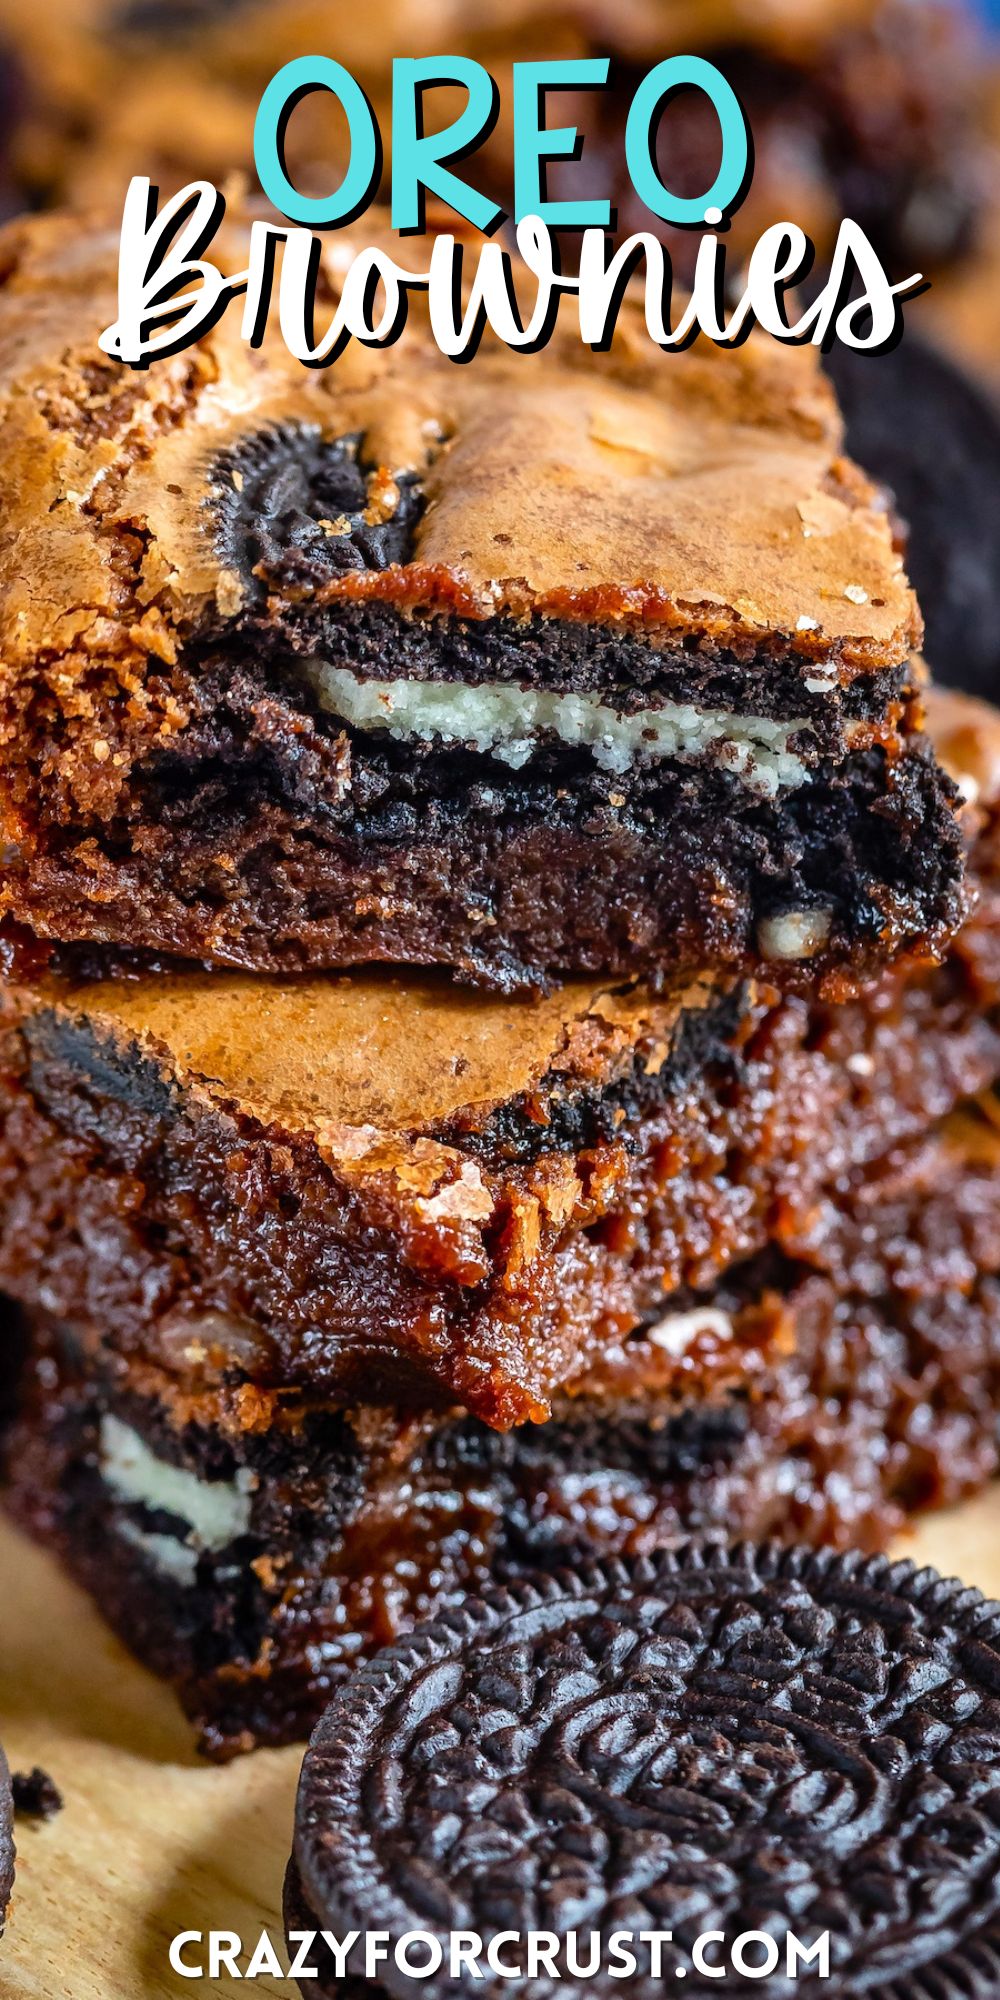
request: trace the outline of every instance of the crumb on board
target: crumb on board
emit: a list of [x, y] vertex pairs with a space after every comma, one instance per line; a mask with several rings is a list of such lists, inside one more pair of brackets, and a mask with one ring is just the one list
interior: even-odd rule
[[63, 1797], [49, 1774], [36, 1765], [28, 1774], [16, 1773], [12, 1775], [12, 1788], [16, 1816], [49, 1821], [63, 1809]]

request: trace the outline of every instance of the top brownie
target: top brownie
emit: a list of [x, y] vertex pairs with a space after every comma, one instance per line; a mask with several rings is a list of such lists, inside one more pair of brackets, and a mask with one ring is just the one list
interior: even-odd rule
[[[196, 348], [133, 373], [102, 356], [96, 334], [116, 316], [117, 235], [109, 229], [48, 217], [10, 226], [0, 242], [0, 439], [6, 478], [0, 509], [0, 829], [7, 847], [0, 910], [41, 938], [154, 951], [259, 970], [378, 961], [446, 965], [462, 978], [510, 990], [576, 973], [670, 975], [767, 967], [789, 978], [871, 970], [904, 950], [939, 950], [961, 917], [961, 845], [950, 788], [923, 737], [911, 659], [921, 629], [884, 498], [843, 455], [840, 416], [812, 354], [755, 338], [735, 352], [658, 353], [630, 303], [610, 354], [595, 355], [566, 330], [530, 359], [488, 342], [466, 368], [442, 358], [416, 305], [402, 340], [386, 351], [351, 345], [329, 371], [304, 370], [271, 331], [259, 352], [245, 346], [233, 311]], [[331, 310], [349, 250], [373, 238], [366, 223], [329, 239], [325, 269]], [[233, 222], [212, 254], [234, 271], [246, 264], [246, 226]], [[396, 246], [401, 261], [424, 262], [423, 245]]]

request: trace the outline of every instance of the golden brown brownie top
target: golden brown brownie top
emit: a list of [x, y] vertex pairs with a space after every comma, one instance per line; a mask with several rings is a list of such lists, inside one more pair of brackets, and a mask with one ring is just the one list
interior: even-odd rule
[[115, 1066], [128, 1074], [137, 1056], [192, 1105], [247, 1117], [274, 1132], [304, 1135], [313, 1141], [328, 1163], [354, 1184], [374, 1180], [404, 1204], [448, 1190], [430, 1220], [481, 1220], [491, 1209], [478, 1166], [465, 1165], [460, 1133], [482, 1130], [492, 1114], [510, 1105], [544, 1129], [560, 1099], [607, 1088], [637, 1071], [653, 1077], [667, 1065], [683, 1010], [699, 1011], [726, 991], [705, 981], [658, 1000], [641, 989], [619, 991], [574, 985], [547, 999], [516, 1001], [465, 992], [442, 983], [378, 973], [284, 981], [193, 971], [71, 987], [57, 981], [33, 992], [8, 987], [0, 1008], [10, 1021], [39, 1013], [71, 1025], [82, 1020]]
[[[44, 1059], [67, 1065], [67, 1088], [77, 1080], [155, 1129], [173, 1102], [195, 1121], [222, 1119], [221, 1143], [227, 1157], [261, 1129], [278, 1165], [289, 1144], [314, 1150], [375, 1227], [399, 1233], [413, 1262], [442, 1255], [473, 1284], [488, 1275], [487, 1239], [497, 1227], [513, 1232], [505, 1254], [510, 1264], [537, 1251], [540, 1226], [561, 1233], [586, 1199], [595, 1201], [626, 1165], [625, 1146], [596, 1147], [582, 1172], [574, 1143], [557, 1132], [546, 1150], [544, 1129], [559, 1105], [647, 1069], [655, 1075], [668, 1061], [683, 1000], [696, 1009], [710, 996], [699, 989], [668, 1002], [577, 986], [552, 999], [519, 1003], [460, 993], [442, 983], [372, 975], [280, 982], [193, 972], [176, 976], [48, 990], [0, 989], [0, 1013], [23, 1028]], [[485, 1132], [491, 1113], [509, 1108], [525, 1127], [539, 1126], [539, 1157], [520, 1171]], [[475, 1131], [485, 1134], [481, 1148], [468, 1143]]]
[[[234, 628], [255, 584], [222, 556], [219, 516], [241, 487], [240, 456], [284, 426], [296, 437], [311, 425], [327, 440], [359, 437], [373, 520], [390, 523], [408, 482], [421, 501], [403, 562], [336, 573], [317, 598], [327, 611], [360, 599], [387, 599], [405, 613], [436, 611], [472, 618], [548, 616], [629, 626], [664, 644], [691, 630], [742, 653], [774, 638], [804, 660], [835, 658], [846, 673], [904, 661], [917, 635], [918, 617], [882, 498], [842, 453], [839, 414], [812, 351], [782, 347], [761, 335], [733, 353], [700, 341], [689, 354], [660, 354], [630, 304], [610, 354], [596, 356], [568, 329], [538, 356], [517, 356], [493, 342], [462, 368], [440, 356], [418, 305], [400, 343], [382, 352], [352, 344], [328, 371], [303, 369], [272, 330], [259, 352], [240, 341], [238, 303], [196, 348], [133, 373], [100, 354], [97, 333], [116, 316], [117, 229], [54, 216], [13, 224], [0, 237], [0, 442], [5, 478], [0, 514], [0, 643], [8, 677], [60, 655], [74, 679], [96, 658], [171, 660], [190, 636]], [[326, 240], [332, 300], [347, 257], [376, 233], [371, 218]], [[229, 224], [212, 253], [232, 271], [246, 263], [245, 229]], [[399, 263], [425, 266], [428, 243], [392, 240]]]

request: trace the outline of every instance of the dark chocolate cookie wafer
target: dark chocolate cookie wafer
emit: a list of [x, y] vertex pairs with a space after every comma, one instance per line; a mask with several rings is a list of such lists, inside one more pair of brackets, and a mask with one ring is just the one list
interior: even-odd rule
[[907, 532], [907, 565], [926, 618], [925, 653], [936, 679], [966, 691], [994, 696], [1000, 683], [1000, 414], [994, 401], [953, 363], [909, 333], [895, 351], [874, 357], [839, 347], [827, 360], [846, 422], [847, 447], [868, 473], [889, 488]]
[[[486, 1945], [504, 1931], [504, 1963], [525, 1962], [530, 1934], [556, 1934], [560, 1983], [603, 1997], [623, 1990], [610, 1940], [629, 1932], [639, 1968], [626, 1982], [630, 2000], [651, 2000], [683, 1974], [686, 1991], [745, 1992], [746, 1966], [777, 1965], [752, 1987], [760, 1995], [882, 1996], [882, 2000], [985, 2000], [1000, 1988], [1000, 1605], [912, 1563], [745, 1545], [730, 1551], [692, 1546], [628, 1564], [614, 1562], [498, 1593], [433, 1623], [359, 1670], [320, 1723], [303, 1766], [287, 1902], [290, 1929], [390, 1934], [388, 1954], [374, 1978], [400, 1997], [410, 1989], [393, 1947], [408, 1931], [424, 1934], [411, 1962], [425, 1964], [443, 1947], [443, 1966], [420, 1983], [429, 1998], [473, 1990], [491, 2000], [511, 1984], [487, 1966]], [[481, 1936], [483, 1979], [449, 1978], [450, 1932]], [[828, 1934], [830, 1978], [807, 1966], [787, 1979], [789, 1936], [807, 1950]], [[564, 1942], [572, 1932], [586, 1965], [592, 1932], [601, 1934], [601, 1966], [577, 1978]], [[518, 1994], [548, 2000], [558, 1985], [551, 1964], [518, 1981]], [[318, 1942], [313, 1993], [334, 1991], [333, 1960]], [[661, 1935], [662, 1965], [654, 1965], [647, 1934]]]
[[14, 1879], [15, 1851], [13, 1832], [14, 1807], [10, 1775], [5, 1755], [0, 1747], [0, 1936], [3, 1932]]

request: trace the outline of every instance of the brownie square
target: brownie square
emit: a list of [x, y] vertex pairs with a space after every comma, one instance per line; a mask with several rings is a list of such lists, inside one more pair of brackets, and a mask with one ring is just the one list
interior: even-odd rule
[[935, 718], [943, 752], [965, 789], [978, 906], [941, 967], [890, 971], [857, 1001], [831, 1006], [754, 983], [705, 979], [668, 993], [575, 984], [546, 999], [499, 999], [384, 973], [279, 981], [188, 970], [97, 980], [8, 981], [0, 1065], [0, 1285], [31, 1308], [42, 1298], [67, 1323], [107, 1326], [111, 1342], [163, 1364], [193, 1344], [269, 1386], [300, 1387], [340, 1399], [459, 1403], [498, 1428], [550, 1414], [553, 1395], [682, 1285], [702, 1291], [733, 1263], [801, 1233], [827, 1190], [1000, 1075], [1000, 877], [996, 807], [1000, 784], [992, 711], [950, 697]]
[[62, 1555], [137, 1653], [174, 1684], [213, 1755], [307, 1735], [333, 1690], [359, 1658], [486, 1583], [581, 1566], [596, 1554], [645, 1554], [693, 1533], [727, 1540], [746, 1534], [875, 1549], [919, 1509], [956, 1501], [997, 1471], [1000, 1392], [1000, 1138], [994, 1116], [972, 1107], [862, 1176], [793, 1256], [775, 1250], [732, 1271], [713, 1292], [667, 1299], [658, 1317], [606, 1349], [588, 1374], [554, 1399], [550, 1420], [501, 1434], [464, 1412], [339, 1403], [213, 1374], [203, 1350], [172, 1371], [115, 1353], [112, 1328], [70, 1331], [42, 1313], [27, 1315], [28, 1353], [5, 1455], [12, 1513]]
[[[258, 971], [318, 969], [372, 961], [448, 967], [463, 979], [508, 992], [569, 976], [659, 979], [761, 971], [789, 985], [870, 972], [907, 950], [940, 951], [962, 915], [961, 844], [952, 791], [924, 736], [912, 654], [921, 629], [884, 498], [843, 455], [840, 416], [813, 353], [755, 339], [733, 354], [705, 344], [666, 358], [650, 344], [632, 301], [610, 354], [593, 355], [567, 327], [531, 365], [488, 341], [464, 369], [443, 360], [416, 305], [400, 343], [379, 352], [351, 345], [330, 372], [303, 371], [273, 333], [252, 353], [229, 316], [195, 348], [143, 373], [125, 374], [79, 332], [115, 317], [116, 237], [85, 222], [41, 219], [11, 228], [0, 295], [0, 432], [8, 474], [0, 514], [0, 819], [6, 848], [0, 910], [42, 938], [158, 952]], [[246, 228], [234, 221], [217, 250], [229, 270], [246, 261]]]

